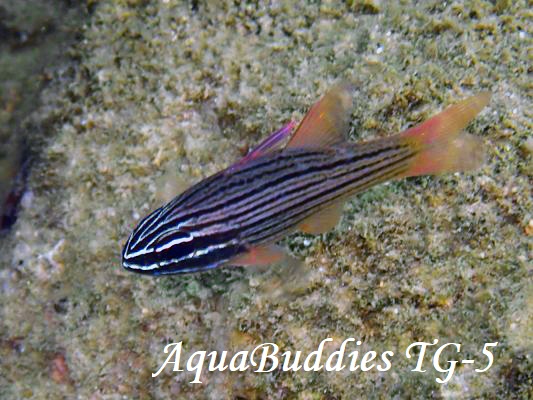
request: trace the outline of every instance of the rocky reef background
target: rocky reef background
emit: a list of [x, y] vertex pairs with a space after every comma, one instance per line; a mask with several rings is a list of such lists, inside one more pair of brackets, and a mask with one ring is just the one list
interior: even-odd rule
[[[532, 385], [533, 290], [531, 264], [533, 224], [531, 192], [532, 113], [531, 84], [532, 13], [525, 1], [416, 1], [280, 2], [153, 1], [119, 0], [82, 3], [90, 15], [75, 14], [77, 42], [60, 58], [50, 49], [25, 55], [39, 77], [46, 66], [45, 86], [13, 75], [6, 90], [7, 72], [23, 58], [4, 42], [0, 59], [2, 138], [14, 145], [2, 148], [2, 201], [20, 164], [18, 143], [28, 143], [32, 160], [18, 207], [18, 219], [0, 238], [0, 397], [7, 398], [173, 398], [310, 399], [371, 398], [528, 398]], [[352, 81], [357, 87], [350, 140], [360, 140], [389, 135], [425, 119], [453, 102], [485, 89], [494, 93], [490, 105], [467, 129], [485, 139], [489, 151], [487, 164], [476, 173], [408, 179], [379, 186], [351, 200], [337, 229], [321, 236], [294, 234], [282, 243], [300, 264], [259, 269], [228, 268], [197, 275], [153, 278], [134, 275], [120, 268], [120, 249], [139, 218], [193, 183], [230, 164], [260, 140], [292, 118], [298, 118], [327, 88], [340, 79]], [[192, 373], [165, 373], [154, 379], [151, 375], [164, 359], [163, 346], [181, 340], [187, 353], [197, 350], [240, 350], [275, 341], [283, 350], [313, 351], [326, 336], [334, 339], [324, 353], [332, 353], [346, 337], [363, 340], [362, 351], [395, 351], [391, 371], [316, 373], [204, 373], [202, 385], [190, 385]], [[434, 340], [463, 343], [463, 356], [479, 359], [484, 342], [499, 342], [491, 370], [479, 375], [469, 365], [459, 365], [451, 382], [440, 386], [431, 367], [425, 374], [409, 372], [415, 365], [401, 354], [410, 342]], [[17, 14], [2, 5], [0, 16]], [[3, 18], [5, 28], [18, 25], [11, 19]], [[54, 55], [50, 63], [36, 65], [46, 56]], [[73, 4], [62, 2], [64, 14]], [[13, 137], [23, 130], [24, 140]]]

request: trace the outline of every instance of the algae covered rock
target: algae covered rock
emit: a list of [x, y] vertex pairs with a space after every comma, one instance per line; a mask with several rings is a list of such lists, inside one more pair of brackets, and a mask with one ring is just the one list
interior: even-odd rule
[[[532, 42], [525, 2], [460, 1], [456, 2], [292, 2], [189, 2], [169, 1], [90, 1], [91, 14], [73, 51], [73, 78], [41, 94], [41, 114], [45, 120], [53, 103], [52, 131], [29, 175], [26, 196], [15, 225], [0, 240], [0, 334], [1, 386], [7, 398], [168, 398], [369, 398], [527, 397], [531, 387], [531, 162], [530, 141], [531, 121], [527, 51]], [[120, 251], [131, 230], [140, 218], [191, 184], [229, 165], [271, 132], [301, 115], [329, 87], [341, 78], [356, 85], [350, 140], [389, 136], [430, 116], [447, 105], [485, 89], [494, 93], [489, 107], [466, 130], [485, 139], [489, 152], [486, 166], [474, 173], [410, 179], [381, 185], [353, 199], [345, 206], [342, 222], [331, 232], [317, 236], [293, 234], [281, 242], [299, 262], [260, 269], [226, 268], [203, 274], [152, 279], [131, 274], [120, 266]], [[167, 356], [162, 350], [170, 343], [183, 341], [182, 370], [190, 354], [200, 350], [237, 353], [271, 341], [283, 351], [313, 353], [325, 338], [323, 362], [350, 337], [345, 349], [363, 354], [393, 352], [390, 369], [344, 370], [254, 373], [252, 368], [240, 372], [203, 370], [200, 384], [192, 384], [195, 372], [173, 372], [171, 367], [152, 378]], [[447, 348], [440, 366], [448, 368], [447, 360], [476, 359], [476, 365], [458, 363], [448, 384], [437, 382], [447, 374], [436, 370], [431, 362], [437, 347], [428, 347], [423, 373], [414, 371], [417, 361], [404, 355], [413, 342], [461, 343], [461, 355]], [[482, 352], [485, 343], [495, 343], [493, 364], [485, 373], [474, 372], [487, 364]]]

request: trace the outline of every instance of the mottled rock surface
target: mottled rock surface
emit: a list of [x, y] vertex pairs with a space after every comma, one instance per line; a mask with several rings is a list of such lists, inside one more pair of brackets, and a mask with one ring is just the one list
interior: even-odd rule
[[[267, 7], [245, 2], [121, 1], [99, 1], [75, 50], [76, 72], [68, 85], [58, 85], [43, 94], [42, 119], [55, 115], [53, 129], [38, 163], [33, 166], [18, 221], [0, 241], [0, 396], [7, 398], [186, 398], [307, 399], [368, 398], [519, 398], [531, 395], [533, 286], [531, 265], [533, 224], [531, 189], [531, 11], [525, 1], [387, 2], [381, 1], [319, 2], [275, 2]], [[449, 104], [484, 89], [494, 94], [489, 106], [467, 129], [485, 139], [489, 148], [487, 165], [475, 173], [410, 179], [379, 186], [349, 201], [337, 229], [321, 236], [294, 234], [282, 243], [303, 265], [262, 269], [226, 268], [203, 274], [152, 279], [131, 274], [120, 267], [120, 250], [138, 219], [182, 189], [230, 164], [272, 131], [302, 114], [331, 84], [343, 78], [357, 85], [350, 140], [385, 136], [423, 120]], [[335, 339], [325, 350], [329, 354], [348, 336], [362, 340], [361, 350], [395, 351], [390, 371], [293, 372], [268, 374], [227, 372], [204, 373], [202, 385], [189, 385], [193, 374], [165, 372], [153, 380], [151, 376], [164, 359], [163, 346], [182, 340], [187, 354], [196, 350], [240, 350], [273, 341], [284, 350], [312, 352], [326, 336]], [[459, 365], [449, 385], [439, 385], [429, 364], [426, 373], [413, 373], [414, 363], [402, 354], [411, 342], [434, 340], [462, 343], [464, 358], [476, 358], [484, 366], [481, 349], [485, 342], [499, 342], [492, 368], [480, 375], [470, 365]]]

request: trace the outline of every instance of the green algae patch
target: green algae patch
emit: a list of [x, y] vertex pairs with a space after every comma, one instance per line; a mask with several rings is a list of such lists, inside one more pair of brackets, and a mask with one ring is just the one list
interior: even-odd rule
[[[408, 398], [451, 398], [466, 393], [469, 397], [526, 398], [531, 386], [531, 265], [531, 121], [527, 50], [531, 40], [526, 3], [479, 1], [402, 3], [401, 7], [378, 1], [333, 2], [301, 4], [281, 2], [267, 6], [243, 3], [167, 1], [96, 2], [82, 42], [73, 50], [78, 61], [73, 80], [42, 97], [44, 119], [53, 104], [53, 135], [29, 177], [28, 196], [15, 227], [1, 239], [0, 387], [12, 398], [104, 398], [118, 396], [133, 398], [284, 398], [321, 399], [381, 396]], [[493, 93], [491, 104], [466, 130], [485, 139], [488, 149], [487, 163], [476, 173], [407, 179], [379, 186], [349, 201], [337, 229], [318, 236], [293, 234], [281, 242], [298, 261], [261, 269], [225, 268], [198, 275], [150, 278], [123, 271], [119, 254], [131, 230], [140, 219], [177, 192], [232, 163], [263, 138], [291, 119], [300, 118], [309, 106], [335, 82], [344, 78], [356, 84], [350, 141], [384, 137], [426, 119], [449, 104], [486, 89]], [[206, 373], [204, 385], [190, 385], [191, 374], [168, 371], [152, 379], [163, 358], [165, 344], [182, 341], [187, 351], [239, 350], [272, 341], [285, 350], [310, 352], [329, 336], [328, 353], [350, 336], [363, 342], [364, 351], [396, 352], [390, 371], [257, 373], [251, 371]], [[463, 343], [465, 356], [478, 357], [485, 342], [497, 342], [493, 366], [482, 375], [462, 364], [448, 385], [436, 383], [439, 372], [413, 373], [414, 363], [401, 355], [411, 342], [434, 340]]]

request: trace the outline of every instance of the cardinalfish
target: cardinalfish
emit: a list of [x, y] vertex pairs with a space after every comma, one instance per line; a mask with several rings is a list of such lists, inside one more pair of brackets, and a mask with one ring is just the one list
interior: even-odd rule
[[122, 263], [126, 269], [140, 273], [154, 275], [199, 272], [227, 265], [261, 265], [278, 262], [284, 257], [284, 252], [274, 244], [285, 235], [298, 230], [312, 234], [323, 233], [333, 228], [340, 218], [343, 204], [350, 197], [380, 183], [393, 179], [471, 170], [479, 166], [484, 160], [483, 143], [481, 139], [461, 131], [489, 102], [490, 94], [483, 92], [451, 106], [423, 123], [392, 136], [361, 143], [346, 142], [352, 108], [352, 93], [349, 85], [339, 85], [334, 87], [312, 107], [294, 131], [294, 124], [290, 123], [270, 136], [240, 161], [196, 184], [144, 218], [129, 237], [122, 254]]

